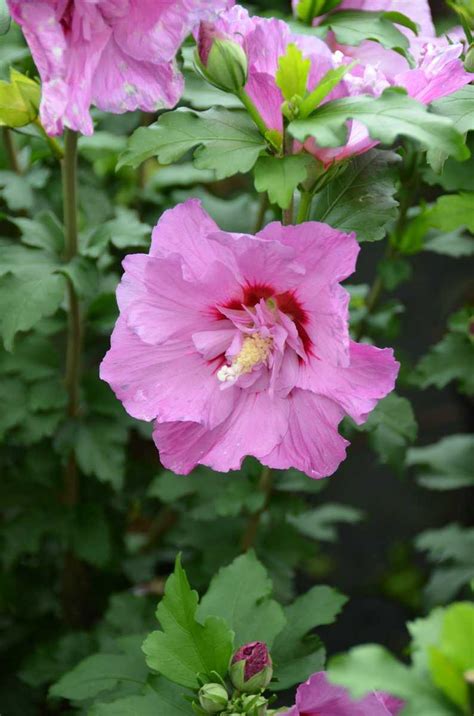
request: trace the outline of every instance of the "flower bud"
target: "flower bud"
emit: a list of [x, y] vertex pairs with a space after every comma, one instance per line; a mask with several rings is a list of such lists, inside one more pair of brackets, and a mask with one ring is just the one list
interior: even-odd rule
[[272, 661], [269, 653], [266, 644], [262, 642], [252, 642], [240, 648], [235, 654], [232, 659], [230, 669], [230, 675], [233, 685], [238, 691], [246, 693], [257, 693], [267, 687], [271, 680], [273, 673]]
[[221, 713], [227, 706], [228, 702], [228, 695], [226, 689], [221, 684], [215, 683], [208, 683], [201, 688], [198, 695], [200, 705], [205, 712], [211, 714]]
[[251, 716], [267, 716], [267, 700], [262, 696], [249, 695], [242, 698], [242, 704], [247, 715], [247, 713]]
[[474, 73], [474, 44], [472, 44], [466, 54], [464, 65], [465, 69], [469, 72]]
[[246, 54], [240, 45], [218, 31], [212, 23], [202, 22], [199, 29], [197, 54], [195, 58], [197, 68], [208, 81], [224, 91], [237, 92], [243, 88], [247, 81], [248, 64]]

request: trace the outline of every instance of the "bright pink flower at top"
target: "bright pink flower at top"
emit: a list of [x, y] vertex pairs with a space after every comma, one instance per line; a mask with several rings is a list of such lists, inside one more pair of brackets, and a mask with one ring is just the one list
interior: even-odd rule
[[347, 690], [328, 681], [324, 672], [319, 672], [311, 676], [309, 680], [298, 687], [295, 706], [282, 716], [397, 716], [405, 704], [400, 700], [389, 695], [377, 692], [373, 692], [362, 699], [356, 700], [351, 697]]
[[[216, 22], [204, 28], [205, 32], [200, 33], [200, 47], [205, 51], [213, 36], [226, 37], [240, 44], [246, 52], [248, 59], [248, 79], [245, 89], [257, 107], [261, 115], [269, 128], [282, 131], [283, 123], [281, 108], [284, 99], [280, 90], [275, 83], [275, 76], [278, 69], [279, 58], [285, 54], [289, 44], [296, 44], [306, 57], [311, 58], [311, 69], [308, 84], [311, 89], [315, 87], [327, 71], [334, 66], [331, 50], [324, 42], [317, 38], [306, 35], [295, 35], [284, 21], [273, 18], [267, 19], [249, 15], [245, 9], [237, 5], [221, 14]], [[336, 91], [330, 98], [343, 96]]]
[[167, 0], [8, 0], [12, 16], [22, 27], [42, 80], [41, 120], [48, 134], [60, 134], [65, 126], [89, 135], [94, 131], [89, 109], [92, 104], [108, 112], [121, 113], [139, 108], [150, 112], [160, 108], [174, 106], [181, 96], [183, 80], [175, 65], [175, 56], [186, 35], [203, 19], [211, 19], [215, 12], [233, 4], [233, 0], [176, 0], [172, 3]]
[[285, 469], [293, 466], [315, 478], [331, 475], [345, 457], [347, 442], [337, 433], [340, 420], [348, 414], [359, 424], [364, 422], [379, 400], [393, 389], [398, 370], [392, 351], [351, 341], [348, 326], [348, 294], [339, 283], [353, 272], [359, 248], [355, 238], [318, 222], [286, 227], [274, 222], [255, 236], [222, 232], [195, 200], [190, 200], [164, 213], [154, 231], [149, 255], [129, 255], [124, 262], [125, 273], [117, 292], [120, 314], [112, 336], [111, 347], [101, 364], [101, 378], [108, 382], [132, 417], [155, 421], [154, 438], [164, 465], [178, 473], [187, 473], [200, 463], [222, 472], [239, 468], [245, 455], [252, 455], [270, 467]]

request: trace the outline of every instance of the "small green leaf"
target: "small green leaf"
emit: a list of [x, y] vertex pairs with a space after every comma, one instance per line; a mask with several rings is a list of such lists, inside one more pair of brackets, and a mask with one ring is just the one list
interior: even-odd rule
[[285, 608], [284, 612], [287, 622], [285, 629], [278, 635], [271, 653], [275, 663], [275, 675], [278, 679], [273, 687], [277, 690], [283, 690], [306, 679], [313, 673], [324, 667], [325, 650], [316, 635], [307, 636], [315, 627], [332, 624], [348, 599], [332, 588], [325, 586], [316, 586], [295, 600], [292, 604]]
[[360, 96], [338, 99], [330, 102], [317, 109], [308, 119], [295, 119], [289, 126], [289, 132], [296, 139], [303, 142], [309, 137], [313, 137], [321, 147], [336, 147], [343, 146], [347, 140], [348, 133], [347, 122], [352, 118], [365, 124], [371, 137], [386, 144], [392, 144], [400, 135], [418, 141], [425, 147], [429, 148], [434, 144], [450, 155], [462, 160], [469, 156], [469, 151], [465, 145], [463, 137], [454, 127], [451, 120], [428, 112], [428, 108], [410, 97], [400, 88], [387, 88], [379, 98]]
[[203, 598], [196, 614], [200, 622], [209, 616], [218, 616], [224, 619], [235, 634], [235, 647], [254, 641], [263, 641], [271, 648], [274, 638], [284, 628], [286, 621], [282, 609], [279, 604], [270, 598], [272, 590], [272, 584], [265, 569], [252, 551], [234, 559], [229, 566], [222, 568], [213, 579], [207, 593]]
[[0, 36], [5, 35], [9, 31], [11, 23], [10, 13], [8, 7], [6, 0], [0, 0]]
[[190, 707], [181, 689], [162, 677], [156, 677], [153, 682], [153, 689], [148, 685], [142, 695], [129, 696], [107, 703], [95, 703], [88, 711], [88, 716], [161, 716], [190, 716]]
[[100, 481], [109, 483], [116, 489], [120, 489], [123, 483], [125, 466], [125, 443], [128, 429], [118, 422], [100, 418], [95, 418], [80, 424], [74, 442], [75, 454], [80, 467], [86, 475], [95, 475]]
[[353, 524], [358, 522], [362, 519], [362, 515], [361, 511], [348, 505], [343, 505], [335, 503], [329, 503], [305, 512], [294, 514], [288, 514], [287, 518], [287, 522], [293, 526], [298, 532], [312, 539], [332, 542], [337, 539], [337, 523]]
[[371, 444], [378, 454], [382, 463], [387, 463], [396, 467], [403, 463], [408, 445], [416, 440], [417, 432], [417, 424], [411, 404], [407, 399], [399, 396], [396, 393], [392, 393], [381, 401], [370, 415], [366, 423], [358, 429], [370, 432]]
[[459, 132], [464, 133], [474, 129], [474, 85], [470, 84], [449, 95], [433, 102], [431, 106], [434, 113], [452, 120], [456, 128]]
[[322, 78], [314, 90], [303, 100], [299, 106], [298, 117], [303, 119], [309, 116], [333, 90], [341, 82], [343, 78], [353, 67], [357, 63], [352, 63], [349, 65], [344, 65], [335, 69], [329, 70]]
[[417, 466], [420, 471], [418, 481], [423, 486], [432, 489], [455, 489], [465, 487], [474, 486], [474, 477], [472, 469], [474, 462], [474, 436], [459, 434], [446, 437], [434, 444], [423, 447], [411, 448], [407, 454], [407, 466]]
[[156, 615], [163, 631], [156, 631], [149, 635], [143, 644], [143, 648], [148, 666], [161, 673], [172, 682], [194, 689], [198, 687], [197, 674], [209, 675], [214, 671], [224, 678], [226, 674], [233, 645], [233, 633], [223, 619], [211, 616], [202, 624], [195, 620], [199, 599], [197, 593], [191, 589], [185, 573], [178, 558], [176, 562], [174, 573], [168, 578], [165, 589], [165, 595], [158, 606]]
[[311, 59], [304, 59], [302, 52], [295, 44], [291, 43], [287, 46], [285, 55], [279, 57], [278, 66], [275, 77], [275, 83], [280, 89], [285, 100], [290, 101], [295, 97], [303, 98], [306, 93], [307, 83], [311, 66]]
[[[10, 69], [10, 82], [0, 80], [0, 125], [5, 125], [9, 127], [21, 127], [30, 123], [37, 117], [38, 113], [41, 96], [41, 91], [39, 83], [33, 80], [13, 69]], [[0, 7], [0, 27], [2, 22], [1, 9]]]
[[267, 145], [245, 112], [234, 112], [221, 108], [213, 108], [203, 112], [181, 109], [163, 114], [157, 123], [147, 128], [139, 128], [131, 137], [127, 151], [120, 157], [117, 169], [125, 165], [138, 167], [145, 159], [156, 156], [161, 163], [167, 164], [179, 160], [186, 152], [194, 149], [194, 163], [197, 168], [215, 170], [217, 178], [221, 179], [240, 172], [245, 173], [253, 167], [259, 155]]
[[282, 209], [286, 209], [290, 204], [295, 190], [307, 177], [308, 166], [313, 162], [312, 158], [304, 154], [290, 156], [278, 157], [263, 156], [259, 158], [255, 166], [255, 187], [258, 192], [267, 192], [272, 203], [278, 204]]

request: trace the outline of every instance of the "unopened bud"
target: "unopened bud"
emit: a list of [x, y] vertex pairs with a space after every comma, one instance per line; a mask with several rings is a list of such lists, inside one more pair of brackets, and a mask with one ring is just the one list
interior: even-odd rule
[[470, 47], [466, 54], [464, 65], [465, 69], [469, 72], [474, 73], [474, 44], [470, 46]]
[[243, 697], [242, 702], [245, 711], [244, 712], [250, 716], [267, 716], [267, 700], [262, 696], [247, 695]]
[[230, 669], [230, 675], [233, 685], [238, 691], [246, 693], [257, 693], [263, 690], [267, 687], [271, 680], [273, 673], [272, 661], [265, 642], [253, 642], [240, 648], [235, 654], [232, 659]]
[[237, 92], [243, 88], [247, 82], [248, 64], [247, 57], [243, 49], [238, 43], [219, 32], [212, 23], [202, 21], [199, 31], [197, 53], [195, 57], [196, 66], [206, 80], [225, 91], [232, 92]]
[[298, 18], [304, 22], [310, 23], [315, 18], [331, 11], [341, 4], [342, 0], [313, 0], [312, 2], [308, 2], [308, 0], [300, 0], [296, 7], [296, 14]]
[[200, 705], [205, 712], [209, 714], [216, 714], [220, 713], [226, 709], [228, 702], [228, 694], [225, 688], [221, 684], [215, 683], [208, 683], [201, 688], [198, 695]]

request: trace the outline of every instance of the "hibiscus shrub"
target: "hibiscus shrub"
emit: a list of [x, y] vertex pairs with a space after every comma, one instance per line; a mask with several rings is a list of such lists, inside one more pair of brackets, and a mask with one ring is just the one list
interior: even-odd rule
[[[450, 0], [435, 26], [427, 0], [298, 0], [242, 6], [231, 0], [5, 0], [0, 3], [0, 376], [1, 564], [0, 713], [4, 716], [64, 713], [124, 716], [205, 714], [314, 716], [471, 716], [474, 708], [474, 530], [469, 526], [468, 489], [473, 487], [474, 441], [457, 416], [473, 406], [474, 316], [467, 261], [474, 253], [474, 45], [474, 12], [471, 0]], [[349, 598], [367, 590], [368, 577], [358, 573], [353, 595], [340, 571], [363, 570], [350, 548], [361, 520], [379, 518], [378, 530], [401, 537], [386, 555], [387, 569], [368, 590], [399, 604], [408, 627], [392, 644], [381, 627], [375, 636], [400, 652], [355, 636], [365, 627], [342, 610]], [[420, 519], [413, 530], [412, 502], [434, 504], [439, 491], [458, 521]], [[431, 254], [459, 279], [442, 306]], [[457, 409], [455, 417], [439, 418], [447, 386]], [[363, 494], [356, 503], [349, 492], [330, 492], [339, 479]], [[380, 481], [393, 476], [390, 496], [378, 506]], [[407, 339], [406, 302], [414, 325], [415, 352]], [[347, 559], [334, 548], [342, 528]], [[427, 322], [438, 324], [428, 343], [423, 328]], [[384, 619], [374, 604], [369, 622]], [[370, 535], [363, 554], [374, 554]]]

